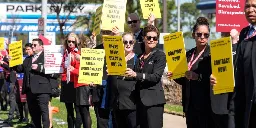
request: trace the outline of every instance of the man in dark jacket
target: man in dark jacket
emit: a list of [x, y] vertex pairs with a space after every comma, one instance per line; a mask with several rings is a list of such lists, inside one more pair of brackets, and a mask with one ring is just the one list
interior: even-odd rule
[[[134, 50], [135, 54], [139, 55], [143, 53], [144, 51], [144, 49], [145, 45], [144, 47], [143, 34], [143, 28], [140, 28], [140, 25], [141, 21], [139, 17], [136, 13], [132, 13], [128, 15], [127, 23], [135, 37], [136, 41], [135, 45], [134, 46]], [[148, 24], [150, 24], [154, 25], [155, 18], [154, 15], [150, 15], [148, 19]]]
[[250, 25], [244, 28], [240, 33], [237, 52], [236, 54], [237, 56], [235, 77], [235, 84], [236, 82], [234, 95], [235, 119], [236, 128], [255, 128], [256, 126], [256, 121], [255, 123], [256, 117], [256, 71], [256, 35], [255, 31], [256, 25], [256, 0], [246, 0], [245, 5], [245, 15], [247, 20], [250, 24]]
[[31, 113], [32, 120], [36, 128], [42, 128], [41, 121], [42, 119], [43, 128], [49, 128], [50, 124], [49, 117], [49, 112], [48, 105], [50, 100], [50, 96], [52, 88], [49, 80], [51, 76], [44, 73], [44, 60], [43, 43], [41, 39], [33, 39], [32, 44], [33, 50], [35, 54], [26, 58], [21, 66], [18, 66], [17, 71], [25, 73], [24, 74], [22, 92], [22, 93], [27, 95], [27, 99], [30, 115]]

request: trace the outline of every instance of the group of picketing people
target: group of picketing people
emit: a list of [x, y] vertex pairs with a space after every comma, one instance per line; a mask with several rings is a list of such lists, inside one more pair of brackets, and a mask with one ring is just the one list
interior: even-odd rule
[[[81, 36], [81, 38], [74, 33], [67, 34], [64, 44], [65, 52], [64, 52], [62, 65], [65, 71], [62, 74], [44, 74], [44, 55], [43, 48], [44, 42], [40, 39], [33, 39], [32, 44], [26, 44], [25, 48], [28, 55], [24, 60], [23, 64], [9, 69], [8, 62], [11, 58], [2, 54], [1, 66], [4, 74], [3, 78], [10, 83], [10, 101], [12, 98], [12, 91], [16, 90], [21, 95], [26, 94], [26, 102], [9, 103], [11, 107], [8, 121], [14, 118], [13, 114], [17, 106], [22, 106], [27, 110], [27, 106], [32, 119], [32, 126], [39, 128], [49, 128], [53, 127], [51, 121], [50, 102], [53, 95], [53, 89], [58, 88], [58, 83], [57, 79], [60, 75], [61, 81], [61, 87], [60, 102], [64, 102], [66, 107], [68, 128], [79, 128], [82, 126], [85, 128], [90, 128], [92, 124], [89, 107], [94, 105], [94, 111], [96, 115], [97, 124], [97, 128], [163, 128], [163, 118], [164, 106], [166, 102], [163, 89], [164, 82], [163, 77], [171, 79], [173, 75], [172, 71], [166, 71], [166, 56], [164, 52], [157, 48], [159, 37], [159, 32], [158, 28], [154, 26], [154, 15], [149, 16], [147, 25], [140, 29], [141, 20], [136, 13], [128, 14], [127, 24], [129, 25], [131, 32], [126, 32], [122, 34], [125, 52], [125, 58], [127, 65], [127, 69], [124, 76], [108, 75], [106, 61], [103, 67], [102, 85], [98, 85], [91, 83], [79, 83], [78, 80], [79, 73], [81, 48], [85, 48], [104, 49], [104, 41], [98, 46], [87, 44], [95, 44], [95, 34], [90, 37]], [[230, 32], [222, 33], [222, 37], [231, 36], [233, 44], [233, 52], [235, 83], [234, 92], [214, 95], [213, 88], [218, 81], [212, 74], [210, 48], [208, 44], [210, 33], [210, 27], [208, 21], [205, 17], [199, 17], [193, 27], [192, 33], [192, 37], [195, 41], [196, 47], [186, 52], [188, 65], [188, 69], [184, 77], [173, 80], [182, 86], [182, 101], [183, 109], [186, 119], [187, 128], [256, 128], [256, 99], [255, 95], [256, 47], [256, 27], [256, 0], [245, 0], [245, 16], [250, 25], [246, 27], [240, 32], [233, 30]], [[100, 36], [108, 36], [121, 35], [117, 26], [110, 30], [101, 30]], [[17, 89], [17, 73], [23, 73], [23, 79], [22, 90]], [[20, 113], [20, 121], [28, 121], [28, 113], [24, 116]], [[68, 82], [67, 71], [70, 71], [70, 81]], [[71, 63], [68, 65], [68, 56], [71, 55]], [[7, 109], [4, 105], [1, 109]]]

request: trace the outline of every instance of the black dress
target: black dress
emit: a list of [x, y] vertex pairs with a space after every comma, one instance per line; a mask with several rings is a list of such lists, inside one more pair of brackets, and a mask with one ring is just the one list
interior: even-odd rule
[[[120, 128], [135, 128], [137, 127], [136, 118], [136, 109], [135, 96], [136, 98], [135, 87], [136, 81], [133, 80], [135, 79], [125, 77], [123, 76], [112, 76], [116, 78], [112, 81], [114, 81], [111, 87], [112, 93], [110, 96], [110, 101], [112, 109], [113, 107], [114, 118], [116, 122], [117, 127]], [[137, 55], [134, 56], [134, 57], [127, 61], [127, 68], [134, 69], [134, 66], [137, 59]]]
[[89, 102], [90, 88], [89, 86], [79, 86], [81, 87], [77, 87], [76, 90], [76, 103], [75, 101], [76, 105], [90, 105]]

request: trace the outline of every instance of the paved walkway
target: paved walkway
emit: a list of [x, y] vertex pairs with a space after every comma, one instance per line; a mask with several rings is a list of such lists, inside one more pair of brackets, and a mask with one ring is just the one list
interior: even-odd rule
[[169, 114], [164, 113], [164, 124], [163, 128], [186, 128], [186, 125], [185, 118], [181, 117], [182, 116], [177, 116]]
[[[177, 116], [169, 114], [164, 113], [164, 127], [162, 128], [186, 128], [185, 118], [181, 117], [182, 116]], [[8, 127], [8, 125], [2, 123], [4, 122], [0, 120], [0, 128], [11, 128], [13, 127]]]

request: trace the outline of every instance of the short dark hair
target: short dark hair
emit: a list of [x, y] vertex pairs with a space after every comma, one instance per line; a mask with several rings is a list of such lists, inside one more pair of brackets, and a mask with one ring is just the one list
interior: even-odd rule
[[40, 44], [38, 45], [43, 45], [43, 41], [39, 38], [36, 38], [31, 41], [36, 41]]
[[149, 24], [151, 25], [146, 25], [148, 26], [144, 27], [143, 32], [143, 36], [147, 36], [145, 35], [149, 32], [156, 32], [157, 33], [157, 37], [159, 37], [159, 32], [158, 28], [153, 25]]
[[26, 45], [25, 43], [25, 47], [31, 47], [32, 49], [32, 44], [31, 43], [27, 43]]

